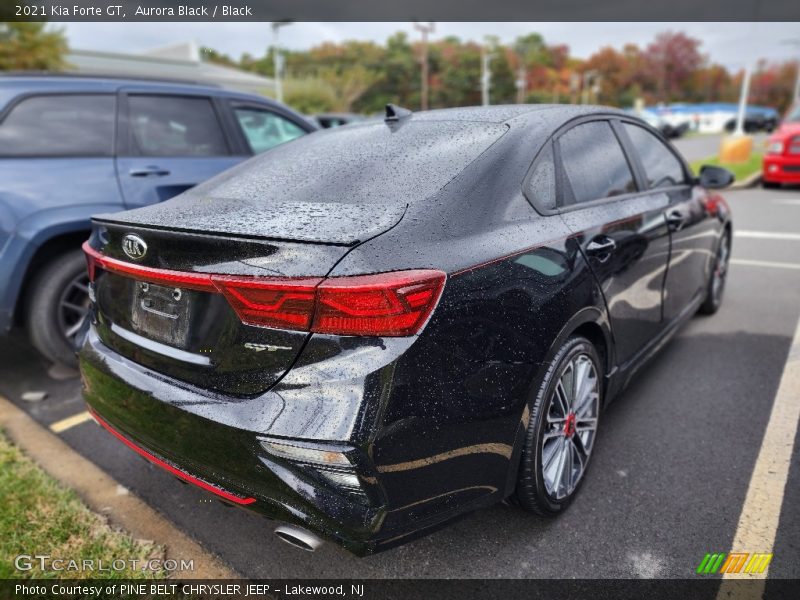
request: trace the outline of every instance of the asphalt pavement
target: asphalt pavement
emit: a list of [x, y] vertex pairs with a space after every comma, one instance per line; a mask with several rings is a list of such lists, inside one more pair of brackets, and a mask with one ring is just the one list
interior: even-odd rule
[[[477, 512], [432, 535], [378, 555], [360, 559], [330, 544], [311, 554], [290, 547], [273, 537], [274, 524], [246, 511], [226, 507], [142, 460], [90, 420], [74, 424], [58, 434], [68, 445], [90, 459], [247, 578], [373, 577], [446, 578], [503, 577], [516, 578], [691, 577], [706, 552], [729, 552], [800, 312], [800, 189], [771, 191], [752, 189], [725, 193], [734, 213], [735, 230], [732, 262], [724, 305], [716, 316], [694, 318], [639, 374], [632, 386], [602, 415], [598, 444], [582, 491], [568, 511], [556, 520], [542, 520], [503, 503]], [[47, 367], [18, 335], [0, 345], [0, 392], [48, 427], [84, 410], [77, 381], [57, 372], [49, 374]], [[800, 446], [795, 442], [769, 577], [800, 578]], [[21, 400], [24, 391], [48, 391], [47, 398], [36, 403]], [[735, 550], [761, 552], [767, 548], [743, 548]]]

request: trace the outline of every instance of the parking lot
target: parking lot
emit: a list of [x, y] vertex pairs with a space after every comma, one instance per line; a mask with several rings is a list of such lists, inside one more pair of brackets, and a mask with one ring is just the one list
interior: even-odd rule
[[[722, 311], [710, 318], [697, 317], [644, 369], [631, 387], [603, 415], [598, 444], [583, 490], [569, 511], [556, 521], [543, 521], [506, 504], [479, 511], [432, 535], [382, 554], [360, 559], [328, 544], [312, 555], [287, 546], [272, 535], [274, 525], [253, 514], [224, 506], [195, 488], [178, 484], [173, 477], [140, 459], [87, 418], [74, 373], [48, 368], [18, 333], [0, 348], [0, 393], [18, 405], [213, 552], [242, 575], [253, 578], [370, 577], [510, 578], [566, 577], [691, 577], [706, 552], [729, 552], [800, 313], [800, 190], [753, 189], [725, 193], [734, 213], [735, 231], [732, 264]], [[775, 552], [768, 572], [772, 578], [800, 578], [800, 451], [795, 443], [775, 547], [734, 549], [753, 552]], [[34, 402], [22, 400], [24, 392], [47, 391], [47, 398]]]

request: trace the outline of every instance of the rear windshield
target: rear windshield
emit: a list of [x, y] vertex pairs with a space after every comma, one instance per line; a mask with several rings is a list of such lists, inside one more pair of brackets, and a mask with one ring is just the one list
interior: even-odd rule
[[260, 204], [272, 202], [297, 202], [365, 204], [407, 204], [413, 200], [427, 198], [442, 188], [505, 132], [507, 127], [494, 123], [438, 122], [407, 123], [393, 129], [381, 123], [358, 125], [315, 133], [278, 147], [194, 189], [190, 194], [213, 198], [239, 199]]

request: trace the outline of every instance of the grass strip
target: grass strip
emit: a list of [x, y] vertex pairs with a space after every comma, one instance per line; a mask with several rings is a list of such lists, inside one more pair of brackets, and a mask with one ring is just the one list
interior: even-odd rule
[[[73, 491], [62, 487], [0, 432], [0, 579], [15, 578], [59, 578], [148, 579], [165, 577], [165, 572], [159, 566], [164, 557], [164, 548], [147, 541], [134, 539], [124, 532], [112, 528], [103, 517], [89, 510]], [[37, 559], [22, 560], [23, 565], [30, 563], [30, 569], [18, 570], [15, 565], [19, 555], [46, 555], [50, 557], [43, 567]], [[78, 566], [89, 559], [95, 567], [94, 571], [71, 569], [70, 560], [78, 561]], [[63, 559], [62, 563], [51, 564], [54, 559]], [[108, 570], [98, 570], [101, 562]]]

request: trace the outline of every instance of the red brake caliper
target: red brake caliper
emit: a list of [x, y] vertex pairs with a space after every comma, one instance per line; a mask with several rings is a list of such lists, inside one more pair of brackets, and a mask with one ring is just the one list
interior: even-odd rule
[[569, 438], [575, 433], [576, 423], [576, 416], [574, 413], [570, 413], [565, 420], [564, 429], [564, 433], [565, 437]]

